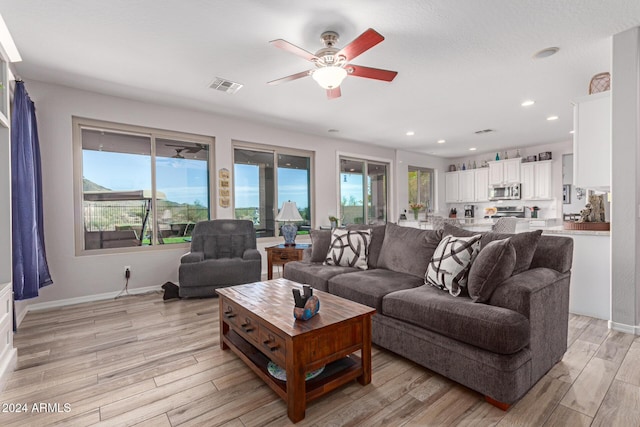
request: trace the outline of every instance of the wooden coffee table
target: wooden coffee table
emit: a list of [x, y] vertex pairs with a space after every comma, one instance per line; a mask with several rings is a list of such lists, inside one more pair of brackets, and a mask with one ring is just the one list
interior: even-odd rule
[[[302, 290], [302, 285], [285, 279], [277, 279], [218, 289], [220, 309], [220, 345], [223, 350], [229, 348], [236, 354], [287, 403], [289, 420], [297, 422], [304, 418], [307, 403], [355, 379], [363, 386], [371, 382], [371, 318], [375, 313], [375, 309], [317, 290], [313, 293], [320, 299], [320, 309], [317, 315], [306, 321], [295, 320], [293, 316], [294, 301], [291, 289], [298, 287]], [[286, 381], [277, 380], [266, 369], [270, 360], [286, 370]], [[305, 381], [305, 374], [325, 366], [324, 371], [315, 378]]]

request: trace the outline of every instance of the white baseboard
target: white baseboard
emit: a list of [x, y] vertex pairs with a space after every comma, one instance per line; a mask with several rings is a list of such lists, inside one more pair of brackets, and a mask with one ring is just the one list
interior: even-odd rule
[[619, 323], [609, 320], [608, 323], [608, 327], [613, 330], [621, 332], [626, 333], [637, 335], [640, 335], [640, 326], [636, 326]]
[[[55, 308], [89, 302], [104, 300], [113, 299], [121, 293], [120, 291], [84, 296], [47, 302], [31, 304], [24, 310], [24, 314], [20, 313], [22, 318], [18, 318], [18, 326], [27, 312]], [[160, 286], [151, 286], [147, 287], [130, 289], [128, 290], [129, 294], [141, 294], [158, 291], [162, 291]]]

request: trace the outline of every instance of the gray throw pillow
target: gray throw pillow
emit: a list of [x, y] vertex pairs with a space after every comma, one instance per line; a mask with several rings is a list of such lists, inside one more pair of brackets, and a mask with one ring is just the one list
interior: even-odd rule
[[481, 250], [494, 240], [500, 240], [509, 238], [516, 252], [516, 263], [512, 275], [516, 275], [529, 269], [535, 252], [543, 230], [537, 230], [533, 231], [513, 234], [487, 233], [483, 235], [481, 246]]
[[324, 262], [330, 245], [331, 239], [331, 230], [311, 230], [310, 235], [311, 235], [312, 247], [311, 262]]
[[514, 247], [511, 242], [511, 238], [491, 241], [480, 252], [473, 262], [469, 273], [467, 286], [470, 297], [476, 302], [482, 303], [488, 301], [496, 288], [505, 280], [511, 276], [516, 264], [516, 252]]

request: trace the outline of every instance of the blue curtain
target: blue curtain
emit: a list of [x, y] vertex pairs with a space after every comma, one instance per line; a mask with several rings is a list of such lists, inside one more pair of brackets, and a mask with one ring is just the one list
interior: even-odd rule
[[53, 283], [47, 265], [44, 241], [42, 193], [41, 161], [34, 104], [28, 95], [22, 81], [16, 82], [12, 115], [11, 142], [12, 206], [12, 235], [13, 287], [15, 300], [20, 300], [37, 297], [40, 288]]

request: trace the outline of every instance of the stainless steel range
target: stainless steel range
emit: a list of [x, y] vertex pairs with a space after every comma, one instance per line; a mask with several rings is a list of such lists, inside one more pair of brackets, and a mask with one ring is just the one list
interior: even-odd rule
[[492, 216], [495, 218], [504, 217], [508, 217], [525, 218], [525, 206], [496, 206], [497, 212]]

